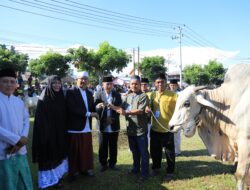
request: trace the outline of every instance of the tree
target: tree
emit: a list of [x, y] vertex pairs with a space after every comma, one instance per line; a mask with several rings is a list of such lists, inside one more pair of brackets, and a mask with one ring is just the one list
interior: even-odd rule
[[147, 57], [143, 58], [143, 59], [140, 65], [140, 70], [143, 76], [148, 78], [151, 81], [153, 81], [158, 73], [165, 73], [167, 69], [166, 68], [164, 65], [165, 61], [164, 57], [160, 56], [156, 56], [152, 57]]
[[223, 82], [225, 73], [226, 71], [221, 63], [220, 63], [215, 60], [210, 60], [208, 64], [204, 66], [204, 71], [209, 77], [209, 84], [219, 85]]
[[29, 58], [27, 54], [19, 53], [18, 53], [12, 45], [9, 50], [5, 45], [1, 45], [0, 43], [0, 69], [7, 68], [11, 68], [17, 71], [24, 73], [28, 64], [28, 60]]
[[87, 71], [93, 76], [100, 77], [101, 79], [104, 75], [109, 74], [113, 71], [116, 70], [118, 73], [122, 71], [123, 68], [127, 66], [127, 64], [129, 61], [129, 55], [128, 55], [122, 50], [118, 50], [107, 42], [105, 41], [99, 45], [99, 49], [95, 52], [94, 50], [89, 50], [84, 47], [85, 46], [81, 46], [77, 49], [73, 49], [73, 48], [68, 49], [68, 53], [70, 54], [73, 61], [73, 63], [78, 69]]
[[29, 64], [30, 72], [31, 70], [32, 75], [40, 77], [44, 75], [57, 75], [61, 77], [63, 77], [66, 75], [69, 68], [69, 66], [68, 64], [70, 61], [71, 60], [69, 56], [64, 56], [59, 53], [51, 51], [50, 51], [45, 54], [40, 56], [40, 58], [38, 59], [32, 59]]
[[208, 76], [207, 73], [204, 72], [201, 65], [195, 64], [191, 65], [189, 65], [184, 68], [183, 71], [184, 81], [188, 83], [189, 84], [201, 85], [208, 84], [209, 82]]
[[201, 85], [220, 85], [223, 81], [225, 73], [226, 70], [224, 69], [222, 64], [217, 62], [216, 60], [212, 60], [214, 61], [209, 61], [209, 63], [202, 68], [202, 66], [197, 64], [190, 65], [185, 67], [183, 71], [184, 77], [184, 81], [190, 84]]
[[159, 73], [165, 73], [167, 69], [166, 68], [164, 65], [165, 61], [164, 57], [160, 56], [155, 56], [153, 57], [147, 57], [143, 58], [143, 59], [140, 65], [140, 70], [143, 76], [148, 78], [151, 82], [152, 81], [155, 79], [155, 75], [157, 75]]

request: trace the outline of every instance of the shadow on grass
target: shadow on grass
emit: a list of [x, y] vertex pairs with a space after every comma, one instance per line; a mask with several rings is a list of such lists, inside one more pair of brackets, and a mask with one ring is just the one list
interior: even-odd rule
[[[166, 163], [165, 159], [161, 162], [163, 163], [160, 175], [155, 177], [150, 178], [149, 180], [142, 184], [135, 183], [138, 176], [129, 176], [125, 173], [131, 168], [131, 164], [123, 164], [118, 162], [118, 166], [119, 170], [117, 171], [108, 170], [104, 172], [100, 172], [100, 165], [98, 161], [98, 155], [94, 152], [95, 178], [90, 178], [85, 176], [79, 175], [73, 183], [69, 184], [66, 179], [63, 183], [64, 185], [63, 190], [164, 190], [168, 189], [168, 184], [163, 183], [163, 178], [165, 174], [165, 169]], [[223, 163], [216, 161], [192, 160], [190, 159], [200, 156], [205, 156], [209, 154], [205, 148], [200, 150], [196, 150], [182, 151], [182, 157], [191, 157], [184, 161], [177, 159], [176, 166], [175, 175], [174, 180], [182, 180], [205, 176], [217, 175], [225, 173], [230, 173], [232, 166], [221, 164]], [[31, 139], [28, 146], [28, 156], [33, 180], [34, 190], [38, 189], [37, 188], [37, 164], [33, 164], [31, 161]], [[120, 146], [119, 149], [128, 149], [127, 138], [124, 131], [119, 135], [119, 142]], [[93, 137], [94, 149], [97, 149], [98, 145], [97, 140], [97, 136], [96, 132], [93, 132]], [[32, 127], [31, 127], [30, 131], [30, 140], [32, 133]], [[33, 125], [31, 120], [31, 126]]]
[[[136, 179], [140, 176], [136, 175], [127, 175], [127, 171], [131, 168], [131, 165], [123, 164], [118, 164], [118, 171], [114, 171], [109, 169], [104, 172], [100, 172], [100, 166], [98, 162], [97, 154], [95, 154], [95, 170], [94, 168], [95, 177], [91, 178], [86, 176], [78, 175], [76, 180], [72, 183], [68, 183], [67, 180], [63, 181], [64, 186], [64, 190], [119, 190], [166, 190], [168, 185], [168, 184], [163, 182], [163, 178], [165, 175], [165, 169], [166, 163], [164, 159], [160, 175], [154, 177], [150, 177], [148, 181], [140, 184], [136, 183]], [[221, 175], [219, 174], [229, 173], [232, 168], [231, 166], [222, 164], [222, 163], [215, 161], [214, 162], [208, 161], [201, 161], [192, 160], [188, 161], [176, 161], [176, 168], [174, 178], [174, 180], [184, 180], [189, 179], [206, 176]], [[31, 168], [33, 168], [32, 174], [33, 180], [37, 180], [37, 169], [34, 170], [34, 164], [30, 164]], [[34, 189], [37, 189], [36, 181], [34, 181]], [[65, 178], [67, 179], [67, 174]]]
[[135, 175], [130, 175], [126, 174], [128, 170], [131, 166], [129, 165], [118, 165], [119, 170], [118, 171], [106, 170], [105, 172], [101, 172], [100, 173], [98, 165], [95, 171], [95, 177], [91, 179], [83, 176], [77, 176], [77, 178], [75, 182], [71, 184], [66, 183], [66, 185], [64, 189], [68, 190], [72, 189], [97, 190], [147, 190], [166, 190], [166, 188], [162, 186], [160, 181], [156, 179], [157, 180], [148, 179], [150, 180], [143, 182], [145, 183], [136, 183], [136, 179], [137, 180], [139, 176]]
[[[117, 171], [108, 170], [104, 172], [99, 172], [100, 166], [96, 164], [95, 173], [96, 174], [95, 178], [89, 178], [82, 176], [78, 176], [76, 181], [72, 184], [65, 183], [65, 189], [67, 190], [71, 189], [98, 190], [100, 189], [107, 190], [164, 190], [168, 189], [168, 183], [164, 183], [163, 179], [166, 173], [164, 168], [165, 166], [165, 159], [159, 176], [154, 177], [150, 177], [149, 180], [141, 184], [136, 183], [136, 179], [140, 176], [134, 175], [126, 175], [127, 171], [131, 168], [131, 165], [123, 165], [125, 164], [118, 165], [119, 170]], [[176, 166], [176, 170], [174, 180], [184, 180], [208, 176], [218, 175], [226, 173], [230, 173], [231, 166], [223, 164], [219, 162], [199, 161], [189, 160], [191, 161], [177, 161]]]
[[226, 165], [221, 162], [215, 161], [214, 162], [208, 161], [197, 161], [191, 160], [189, 161], [180, 161], [176, 162], [176, 171], [175, 173], [176, 179], [182, 180], [183, 179], [188, 179], [198, 177], [208, 176], [224, 174], [232, 174], [233, 165]]
[[[127, 171], [131, 168], [131, 165], [122, 164], [118, 165], [119, 171], [108, 170], [104, 172], [100, 172], [100, 166], [97, 153], [94, 153], [94, 164], [95, 168], [94, 169], [95, 177], [91, 178], [86, 176], [78, 175], [76, 179], [73, 183], [67, 183], [67, 174], [65, 175], [63, 183], [63, 190], [165, 190], [168, 188], [161, 186], [161, 181], [157, 179], [149, 180], [144, 183], [135, 183], [139, 176], [131, 176], [127, 175]], [[31, 139], [27, 147], [28, 149], [28, 157], [33, 183], [34, 190], [38, 189], [37, 181], [38, 169], [37, 164], [32, 163], [31, 156]], [[97, 135], [94, 131], [93, 136], [93, 144], [96, 149], [97, 146]], [[120, 142], [125, 143], [127, 142], [127, 137], [121, 134]], [[32, 135], [32, 126], [30, 129], [30, 139]], [[54, 189], [53, 187], [48, 189]], [[31, 126], [33, 124], [31, 121]], [[127, 145], [126, 148], [127, 150]]]
[[183, 151], [181, 152], [181, 156], [187, 157], [202, 156], [209, 156], [208, 151], [209, 150], [203, 149], [199, 150], [191, 150]]

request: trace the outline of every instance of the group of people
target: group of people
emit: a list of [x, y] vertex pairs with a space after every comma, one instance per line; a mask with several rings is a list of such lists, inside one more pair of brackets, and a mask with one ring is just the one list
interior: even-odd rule
[[148, 141], [150, 138], [150, 154], [153, 162], [152, 169], [152, 175], [158, 175], [161, 167], [162, 155], [162, 149], [164, 149], [167, 161], [166, 180], [172, 180], [175, 166], [175, 156], [180, 152], [180, 146], [177, 148], [179, 152], [176, 154], [175, 147], [174, 134], [169, 132], [168, 131], [168, 123], [174, 111], [175, 105], [177, 98], [176, 88], [178, 85], [176, 79], [170, 82], [172, 91], [166, 90], [166, 79], [165, 74], [159, 74], [154, 81], [157, 91], [155, 92], [149, 92], [148, 89], [149, 82], [147, 78], [140, 79], [140, 77], [136, 76], [131, 77], [129, 86], [131, 90], [122, 96], [120, 94], [113, 90], [113, 84], [112, 77], [104, 77], [103, 82], [103, 90], [95, 94], [94, 97], [95, 102], [100, 121], [99, 158], [102, 172], [109, 168], [113, 169], [117, 169], [115, 165], [117, 161], [117, 145], [119, 130], [120, 128], [119, 115], [124, 115], [127, 121], [127, 131], [129, 146], [132, 153], [133, 161], [133, 167], [127, 172], [132, 175], [141, 173], [137, 181], [142, 182], [148, 179], [149, 175], [149, 160]]
[[[167, 159], [166, 180], [172, 180], [175, 167], [175, 159], [176, 153], [175, 149], [174, 134], [168, 131], [168, 123], [174, 111], [178, 93], [166, 90], [166, 79], [165, 74], [159, 74], [154, 81], [157, 91], [153, 92], [148, 92], [146, 87], [148, 83], [147, 79], [136, 76], [131, 77], [130, 84], [130, 91], [123, 95], [113, 90], [113, 78], [110, 76], [104, 76], [102, 83], [102, 90], [93, 95], [88, 89], [88, 73], [84, 71], [78, 73], [76, 81], [76, 87], [69, 89], [64, 93], [62, 89], [62, 85], [60, 77], [54, 75], [49, 77], [47, 82], [47, 86], [40, 95], [34, 120], [32, 146], [32, 159], [34, 163], [38, 163], [38, 187], [42, 189], [53, 186], [61, 187], [61, 180], [65, 173], [68, 173], [68, 180], [70, 183], [75, 180], [78, 174], [81, 174], [93, 177], [94, 173], [92, 134], [92, 117], [96, 118], [99, 125], [99, 161], [101, 165], [101, 173], [108, 169], [117, 170], [118, 139], [120, 128], [120, 121], [119, 116], [124, 115], [127, 121], [127, 131], [129, 147], [132, 153], [133, 161], [133, 167], [128, 171], [128, 175], [141, 174], [137, 181], [142, 182], [149, 178], [149, 154], [152, 159], [152, 175], [158, 175], [160, 171], [162, 160], [162, 150], [164, 150]], [[0, 73], [0, 166], [0, 189], [32, 189], [32, 182], [26, 155], [27, 151], [25, 146], [28, 142], [29, 122], [29, 116], [26, 108], [21, 100], [13, 95], [16, 85], [16, 75], [14, 71], [10, 69], [2, 69]]]

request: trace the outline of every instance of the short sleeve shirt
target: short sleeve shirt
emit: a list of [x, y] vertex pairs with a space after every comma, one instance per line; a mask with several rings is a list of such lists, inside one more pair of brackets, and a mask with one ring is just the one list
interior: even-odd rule
[[126, 110], [133, 110], [137, 109], [143, 111], [144, 113], [140, 115], [128, 115], [126, 116], [127, 126], [127, 134], [130, 136], [140, 136], [146, 133], [147, 133], [147, 116], [145, 113], [145, 109], [149, 104], [149, 100], [146, 94], [141, 92], [137, 92], [139, 93], [132, 93], [128, 94], [126, 98], [124, 100], [122, 107]]
[[168, 126], [168, 124], [174, 112], [176, 102], [177, 98], [177, 94], [173, 92], [166, 90], [160, 94], [157, 92], [153, 92], [150, 96], [150, 105], [151, 109], [153, 112], [154, 113], [158, 110], [160, 111], [160, 115], [158, 119], [161, 125], [156, 121], [154, 117], [152, 117], [152, 130], [158, 132], [167, 132]]

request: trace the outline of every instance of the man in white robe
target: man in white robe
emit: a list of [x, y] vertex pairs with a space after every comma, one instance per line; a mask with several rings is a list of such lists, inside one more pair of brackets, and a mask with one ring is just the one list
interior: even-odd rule
[[26, 149], [26, 145], [28, 141], [29, 123], [29, 117], [28, 112], [22, 100], [12, 95], [16, 88], [16, 75], [14, 71], [10, 69], [2, 69], [0, 72], [0, 189], [9, 190], [32, 190], [32, 182], [29, 168], [28, 163], [26, 156], [27, 151]]
[[[181, 130], [180, 130], [176, 133], [174, 133], [174, 137], [175, 151], [176, 156], [182, 155], [181, 154]], [[170, 80], [170, 82], [169, 86], [170, 90], [178, 94], [180, 92], [179, 90], [178, 81], [174, 79]]]

